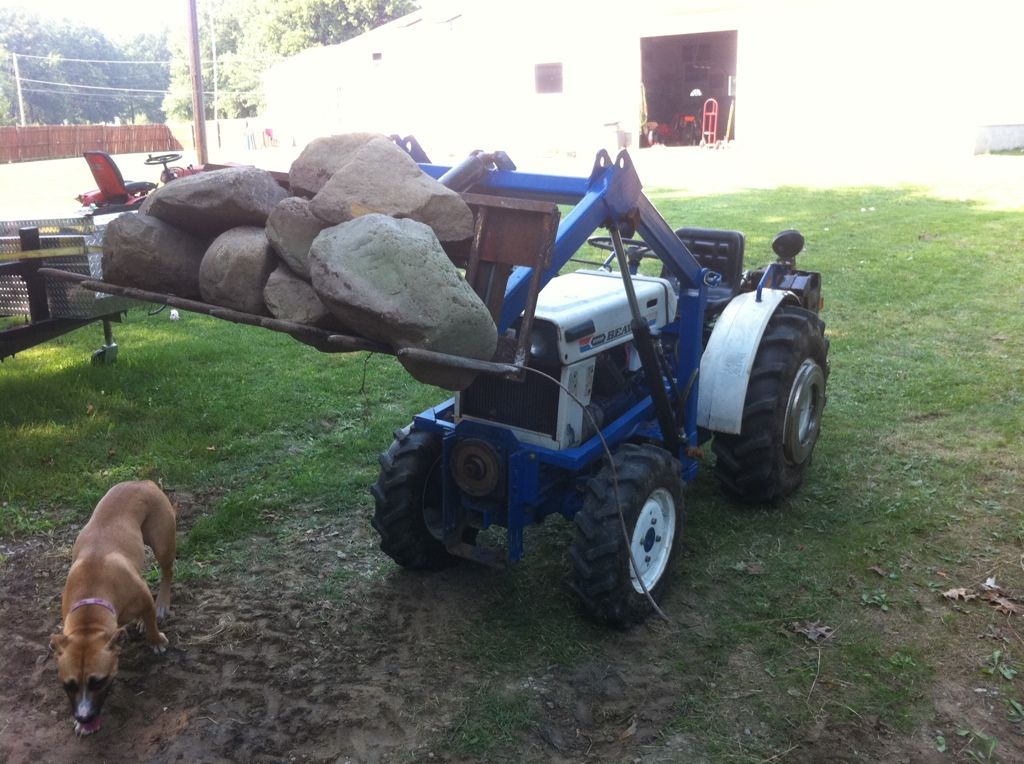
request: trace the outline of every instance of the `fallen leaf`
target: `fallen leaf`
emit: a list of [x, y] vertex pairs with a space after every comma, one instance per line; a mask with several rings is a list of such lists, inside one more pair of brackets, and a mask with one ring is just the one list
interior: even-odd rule
[[793, 623], [792, 627], [795, 632], [805, 635], [811, 642], [817, 642], [821, 640], [830, 638], [834, 632], [833, 628], [826, 625], [821, 625], [816, 621], [814, 622]]
[[88, 417], [94, 415], [95, 411], [95, 407], [91, 403], [87, 405], [86, 413]]
[[214, 451], [216, 450], [216, 446], [211, 446], [213, 445], [205, 447], [207, 448], [205, 449], [209, 451]]
[[983, 599], [994, 605], [999, 612], [1009, 615], [1019, 615], [1024, 614], [1024, 606], [1008, 597], [986, 591], [982, 596]]
[[624, 740], [635, 735], [637, 730], [637, 726], [635, 716], [631, 721], [630, 725], [624, 730], [619, 734], [619, 739]]
[[961, 587], [947, 590], [948, 591], [943, 592], [943, 596], [954, 601], [961, 599], [968, 601], [977, 597], [978, 596], [965, 588]]
[[741, 561], [732, 566], [735, 571], [749, 575], [763, 575], [765, 571], [762, 563], [758, 562], [743, 562]]
[[891, 574], [886, 570], [880, 566], [876, 566], [872, 566], [868, 569], [874, 572], [880, 576], [887, 577]]

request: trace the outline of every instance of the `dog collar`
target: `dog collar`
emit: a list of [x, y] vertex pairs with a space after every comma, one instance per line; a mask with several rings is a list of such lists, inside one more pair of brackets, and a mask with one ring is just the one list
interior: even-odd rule
[[94, 605], [104, 607], [116, 616], [116, 610], [110, 602], [101, 598], [89, 598], [80, 600], [73, 604], [69, 611], [69, 615], [78, 609], [85, 606]]

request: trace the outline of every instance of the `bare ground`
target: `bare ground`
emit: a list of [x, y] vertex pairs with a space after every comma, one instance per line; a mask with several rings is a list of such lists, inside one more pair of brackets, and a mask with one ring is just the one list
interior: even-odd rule
[[[665, 641], [710, 638], [701, 606], [680, 586], [669, 600], [678, 625], [651, 624], [613, 637], [609, 649], [573, 666], [553, 665], [538, 675], [485, 676], [451, 642], [450, 625], [478, 607], [481, 592], [499, 573], [462, 568], [426, 576], [392, 570], [384, 576], [363, 574], [379, 554], [364, 554], [373, 543], [369, 530], [334, 518], [313, 532], [299, 530], [286, 539], [253, 538], [242, 543], [249, 551], [218, 576], [192, 576], [174, 586], [173, 616], [165, 626], [172, 647], [158, 658], [139, 639], [126, 646], [115, 690], [106, 704], [103, 729], [88, 738], [77, 739], [48, 647], [48, 635], [59, 628], [60, 594], [76, 528], [20, 540], [0, 548], [7, 560], [0, 566], [0, 671], [0, 761], [211, 762], [236, 761], [441, 762], [492, 761], [557, 762], [643, 762], [760, 761], [745, 755], [710, 756], [696, 736], [671, 732], [681, 697], [722, 680], [729, 683], [730, 713], [722, 722], [756, 741], [763, 734], [754, 702], [772, 696], [771, 680], [738, 648], [723, 670], [694, 664], [692, 681], [665, 669]], [[1024, 746], [994, 699], [978, 698], [976, 673], [965, 671], [942, 678], [931, 690], [937, 718], [911, 734], [894, 731], [883, 718], [851, 718], [839, 724], [834, 715], [809, 729], [793, 730], [793, 743], [772, 760], [796, 762], [841, 761], [906, 762], [970, 760], [968, 739], [952, 738], [947, 753], [938, 753], [933, 733], [969, 724], [999, 736], [1001, 761], [1024, 760]], [[497, 680], [504, 689], [529, 693], [538, 719], [507, 748], [480, 757], [456, 754], [448, 743], [480, 686]], [[171, 494], [180, 510], [179, 532], [207, 509], [201, 496]], [[348, 573], [348, 595], [324, 594], [327, 571]], [[836, 687], [823, 676], [816, 700], [825, 703]]]
[[[329, 761], [392, 762], [473, 760], [443, 753], [443, 741], [458, 726], [468, 698], [488, 678], [477, 675], [471, 662], [452, 653], [447, 626], [472, 607], [491, 572], [465, 576], [459, 569], [424, 576], [395, 571], [382, 582], [360, 583], [359, 566], [366, 563], [343, 551], [368, 539], [366, 530], [340, 527], [297, 536], [285, 545], [269, 539], [251, 539], [253, 553], [238, 571], [176, 583], [173, 594], [173, 614], [163, 629], [172, 641], [166, 656], [156, 657], [139, 638], [125, 646], [115, 689], [106, 703], [101, 731], [78, 740], [48, 647], [48, 635], [59, 630], [60, 596], [76, 528], [24, 539], [1, 548], [7, 559], [0, 568], [0, 623], [4, 624], [0, 661], [6, 681], [0, 689], [0, 761], [64, 761], [87, 757], [110, 762]], [[659, 686], [661, 671], [614, 663], [592, 663], [570, 669], [554, 666], [542, 677], [523, 676], [517, 688], [535, 694], [547, 716], [536, 732], [501, 759], [538, 761], [617, 760], [656, 738], [662, 722], [670, 716], [675, 693]], [[342, 600], [321, 596], [325, 572], [340, 565], [354, 571], [353, 595]], [[201, 510], [189, 495], [171, 495], [180, 510], [179, 533]], [[659, 748], [674, 761], [673, 753], [690, 746], [679, 739]], [[643, 638], [624, 636], [637, 649]]]

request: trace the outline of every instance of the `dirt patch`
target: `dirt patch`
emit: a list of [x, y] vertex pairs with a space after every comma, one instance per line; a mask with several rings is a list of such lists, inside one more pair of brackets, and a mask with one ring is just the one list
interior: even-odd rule
[[[227, 570], [210, 577], [201, 573], [174, 585], [173, 614], [165, 629], [172, 643], [166, 656], [155, 657], [139, 639], [126, 645], [116, 687], [107, 703], [100, 732], [77, 740], [46, 639], [59, 627], [60, 595], [77, 527], [2, 545], [0, 569], [0, 668], [7, 680], [0, 686], [0, 760], [11, 763], [92, 758], [109, 762], [236, 761], [429, 762], [714, 762], [698, 733], [673, 730], [683, 696], [697, 694], [712, 669], [694, 663], [691, 677], [667, 669], [665, 645], [708, 638], [700, 609], [681, 591], [672, 596], [678, 623], [670, 627], [658, 622], [611, 637], [587, 659], [575, 665], [551, 665], [541, 671], [486, 675], [453, 644], [456, 623], [477, 611], [493, 581], [460, 568], [430, 576], [397, 571], [374, 549], [376, 540], [364, 523], [323, 513], [274, 535], [242, 541]], [[955, 736], [964, 727], [998, 736], [1000, 754], [1008, 760], [1021, 751], [1015, 725], [1006, 722], [1000, 697], [982, 714], [968, 674], [935, 684], [937, 718], [913, 733], [896, 733], [880, 719], [827, 720], [805, 731], [794, 730], [791, 749], [781, 749], [778, 761], [939, 761], [934, 734], [945, 733], [951, 751], [967, 756], [968, 739]], [[451, 742], [481, 686], [489, 683], [528, 700], [534, 721], [510, 744], [480, 755], [454, 752]], [[750, 653], [739, 648], [725, 664], [725, 676], [752, 677], [729, 691], [735, 706], [723, 723], [757, 750], [772, 750], [771, 732], [759, 724], [753, 702], [778, 691]], [[207, 510], [202, 496], [176, 495], [183, 530]]]
[[442, 575], [431, 577], [397, 574], [369, 587], [355, 583], [356, 596], [339, 601], [321, 595], [324, 573], [338, 570], [338, 542], [296, 540], [288, 550], [255, 541], [251, 564], [245, 571], [177, 583], [174, 588], [173, 613], [165, 629], [172, 643], [165, 657], [154, 656], [140, 639], [125, 646], [116, 687], [105, 707], [103, 728], [90, 738], [76, 740], [67, 703], [59, 687], [46, 636], [59, 628], [60, 596], [75, 530], [8, 544], [0, 571], [0, 619], [5, 626], [0, 661], [8, 681], [0, 693], [0, 759], [7, 761], [70, 760], [86, 755], [107, 761], [249, 761], [312, 760], [393, 761], [427, 759], [432, 728], [443, 729], [464, 693], [460, 688], [472, 673], [441, 662], [442, 627], [472, 593]]

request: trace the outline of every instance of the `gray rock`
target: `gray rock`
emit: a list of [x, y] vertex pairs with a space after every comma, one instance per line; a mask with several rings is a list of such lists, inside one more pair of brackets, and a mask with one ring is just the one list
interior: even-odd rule
[[429, 225], [441, 241], [454, 242], [472, 238], [474, 231], [474, 220], [472, 212], [460, 196], [424, 173], [408, 154], [389, 139], [377, 138], [368, 142], [352, 154], [350, 160], [334, 173], [312, 200], [311, 208], [316, 216], [332, 224], [342, 223], [368, 213], [380, 213], [399, 218], [410, 218]]
[[313, 240], [321, 230], [329, 225], [313, 214], [306, 199], [299, 197], [288, 197], [280, 202], [269, 215], [266, 226], [267, 235], [272, 247], [296, 275], [309, 281], [308, 253]]
[[187, 298], [200, 297], [199, 278], [200, 265], [208, 244], [206, 240], [194, 237], [154, 217], [135, 213], [125, 213], [112, 220], [106, 227], [103, 238], [102, 272], [104, 281]]
[[[379, 214], [369, 214], [320, 232], [310, 250], [311, 283], [325, 305], [347, 326], [364, 336], [389, 345], [394, 349], [412, 347], [490, 361], [496, 348], [498, 332], [486, 307], [450, 261], [430, 227], [423, 224]], [[452, 390], [465, 389], [477, 375], [436, 365], [416, 364], [402, 360], [406, 368], [417, 380]]]
[[200, 288], [203, 300], [209, 303], [259, 315], [269, 314], [263, 299], [264, 286], [278, 261], [269, 244], [264, 229], [250, 226], [243, 226], [224, 232], [214, 240], [204, 255], [200, 268]]
[[263, 290], [264, 301], [271, 314], [276, 318], [303, 324], [327, 328], [339, 326], [339, 322], [321, 301], [310, 284], [300, 278], [282, 263], [271, 273]]
[[289, 173], [289, 184], [292, 194], [300, 196], [311, 197], [315, 195], [337, 170], [347, 164], [353, 154], [365, 144], [376, 137], [391, 140], [377, 133], [353, 133], [318, 138], [310, 142], [292, 164]]
[[195, 235], [212, 237], [238, 226], [264, 226], [270, 213], [278, 203], [289, 195], [269, 172], [253, 167], [232, 167], [179, 178], [149, 194], [139, 210]]

